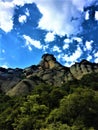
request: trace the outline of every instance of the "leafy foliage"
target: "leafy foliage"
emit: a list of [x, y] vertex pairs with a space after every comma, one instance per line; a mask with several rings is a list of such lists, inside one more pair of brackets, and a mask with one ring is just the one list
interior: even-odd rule
[[0, 96], [0, 130], [97, 130], [98, 128], [98, 83], [97, 78], [98, 80], [98, 74], [92, 73], [93, 74], [86, 75], [79, 81], [75, 80], [64, 84], [60, 87], [51, 86], [46, 84], [41, 84], [35, 87], [33, 91], [30, 94], [23, 96], [10, 97], [6, 95], [1, 93]]

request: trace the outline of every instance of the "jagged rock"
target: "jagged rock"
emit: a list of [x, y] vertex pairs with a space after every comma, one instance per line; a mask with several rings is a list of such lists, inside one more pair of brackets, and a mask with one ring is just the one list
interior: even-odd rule
[[22, 74], [22, 69], [16, 69], [18, 68], [14, 69], [9, 68], [7, 69], [0, 67], [0, 86], [2, 87], [0, 87], [2, 91], [6, 93], [8, 91], [13, 88], [16, 84], [18, 84], [19, 81], [22, 80], [22, 79], [24, 76], [23, 72]]
[[88, 62], [87, 60], [83, 60], [79, 63], [76, 63], [69, 68], [61, 65], [60, 63], [56, 61], [56, 59], [53, 55], [49, 54], [46, 54], [42, 56], [42, 58], [41, 62], [37, 65], [33, 65], [24, 69], [20, 69], [16, 68], [17, 69], [10, 69], [12, 68], [7, 69], [0, 67], [0, 90], [4, 92], [8, 95], [14, 96], [15, 95], [26, 94], [32, 91], [32, 90], [35, 86], [40, 84], [43, 83], [52, 85], [56, 86], [60, 86], [64, 83], [69, 81], [70, 80], [77, 79], [77, 80], [82, 78], [85, 75], [94, 72], [98, 72], [98, 64]]
[[90, 62], [86, 60], [82, 60], [80, 63], [76, 63], [70, 67], [70, 70], [73, 76], [77, 79], [81, 79], [83, 76], [84, 75], [95, 72], [98, 72], [98, 64], [92, 63], [90, 63]]
[[[6, 94], [11, 96], [20, 95], [22, 94], [23, 95], [27, 94], [32, 90], [33, 86], [33, 85], [32, 81], [28, 79], [23, 79], [25, 80], [20, 81], [16, 86], [9, 90]], [[35, 85], [35, 84], [34, 83], [34, 85]]]
[[49, 54], [46, 54], [42, 56], [42, 60], [39, 65], [44, 69], [52, 69], [52, 68], [61, 66], [60, 63], [57, 62], [55, 57], [54, 56]]

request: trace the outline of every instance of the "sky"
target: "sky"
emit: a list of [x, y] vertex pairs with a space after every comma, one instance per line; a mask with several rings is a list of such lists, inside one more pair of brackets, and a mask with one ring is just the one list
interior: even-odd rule
[[43, 54], [47, 53], [52, 54], [56, 57], [57, 61], [58, 61], [63, 65], [68, 67], [72, 65], [76, 62], [80, 62], [81, 60], [85, 59], [92, 62], [98, 63], [98, 0], [0, 0], [0, 65], [1, 67], [10, 68], [23, 68], [27, 67], [31, 65], [35, 65], [39, 63]]

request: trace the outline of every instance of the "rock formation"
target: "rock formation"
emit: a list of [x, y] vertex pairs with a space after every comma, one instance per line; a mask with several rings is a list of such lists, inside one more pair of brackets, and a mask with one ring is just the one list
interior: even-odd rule
[[86, 61], [88, 60], [83, 60], [79, 63], [76, 63], [69, 68], [61, 65], [60, 63], [56, 61], [56, 59], [53, 55], [49, 54], [43, 54], [41, 62], [37, 65], [33, 65], [24, 69], [20, 69], [18, 68], [14, 69], [8, 68], [10, 69], [7, 69], [0, 67], [0, 91], [2, 91], [7, 94], [12, 96], [22, 94], [26, 94], [32, 91], [32, 90], [35, 86], [40, 84], [43, 83], [52, 85], [56, 86], [60, 86], [64, 83], [70, 80], [77, 79], [77, 80], [81, 79], [84, 75], [95, 72], [98, 72], [98, 64], [93, 63]]

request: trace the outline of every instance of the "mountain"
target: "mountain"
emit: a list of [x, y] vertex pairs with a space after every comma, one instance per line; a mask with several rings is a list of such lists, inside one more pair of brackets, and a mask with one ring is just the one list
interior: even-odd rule
[[92, 73], [98, 73], [98, 64], [94, 63], [92, 63], [86, 60], [82, 60], [80, 63], [76, 63], [70, 67], [66, 67], [60, 64], [52, 54], [44, 54], [39, 64], [37, 65], [33, 65], [24, 69], [17, 68], [15, 69], [9, 68], [7, 69], [0, 67], [0, 91], [5, 93], [6, 94], [11, 96], [23, 94], [26, 94], [32, 91], [33, 88], [37, 85], [42, 84], [42, 83], [56, 86], [60, 86], [65, 83], [71, 80], [77, 79], [77, 80], [81, 79], [84, 75]]

